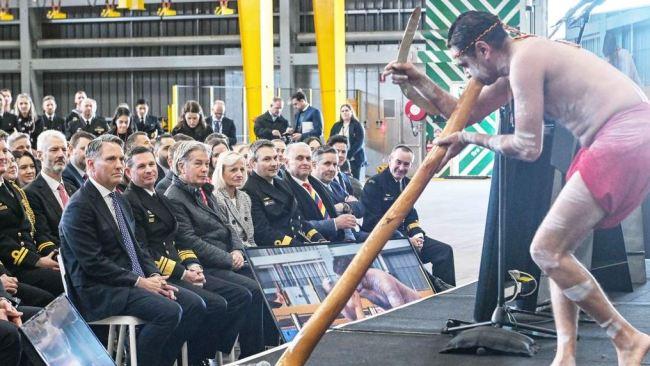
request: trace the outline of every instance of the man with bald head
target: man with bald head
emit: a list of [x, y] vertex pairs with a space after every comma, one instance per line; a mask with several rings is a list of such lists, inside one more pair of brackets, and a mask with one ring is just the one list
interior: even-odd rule
[[228, 137], [228, 142], [231, 150], [237, 141], [236, 136], [236, 128], [233, 120], [225, 116], [226, 108], [225, 102], [222, 100], [215, 100], [212, 108], [212, 112], [210, 116], [206, 118], [206, 122], [212, 129], [214, 133], [219, 133], [223, 134]]

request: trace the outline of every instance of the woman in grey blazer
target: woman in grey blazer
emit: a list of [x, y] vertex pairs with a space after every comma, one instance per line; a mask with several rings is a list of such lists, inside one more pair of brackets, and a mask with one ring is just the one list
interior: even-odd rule
[[244, 157], [238, 153], [230, 151], [221, 154], [218, 159], [212, 178], [215, 189], [213, 193], [218, 203], [218, 208], [228, 219], [230, 223], [245, 246], [256, 246], [254, 239], [254, 228], [252, 220], [251, 207], [251, 200], [248, 194], [239, 189], [246, 183], [247, 178], [246, 163]]

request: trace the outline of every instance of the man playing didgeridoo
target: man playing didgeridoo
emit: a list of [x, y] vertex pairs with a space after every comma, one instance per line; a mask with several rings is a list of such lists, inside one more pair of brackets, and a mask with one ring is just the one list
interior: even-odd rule
[[[579, 47], [538, 37], [509, 37], [499, 19], [488, 13], [470, 11], [459, 16], [449, 30], [448, 45], [458, 65], [485, 85], [471, 113], [470, 123], [480, 121], [487, 115], [514, 98], [515, 108], [515, 129], [514, 134], [494, 136], [463, 131], [438, 140], [435, 144], [449, 148], [440, 168], [468, 144], [483, 146], [508, 157], [529, 161], [535, 161], [541, 154], [544, 117], [563, 123], [576, 136], [582, 147], [576, 156], [567, 174], [567, 182], [534, 236], [530, 251], [532, 258], [551, 279], [552, 302], [558, 336], [557, 353], [552, 365], [575, 365], [578, 306], [594, 318], [612, 339], [617, 352], [619, 365], [639, 365], [650, 348], [650, 337], [634, 328], [616, 311], [592, 276], [574, 257], [573, 252], [587, 234], [594, 228], [607, 228], [615, 226], [637, 207], [646, 196], [650, 187], [650, 104], [633, 82], [606, 62]], [[395, 84], [409, 84], [417, 89], [447, 117], [454, 111], [458, 100], [442, 90], [409, 63], [392, 62], [386, 66], [383, 76], [391, 75]]]

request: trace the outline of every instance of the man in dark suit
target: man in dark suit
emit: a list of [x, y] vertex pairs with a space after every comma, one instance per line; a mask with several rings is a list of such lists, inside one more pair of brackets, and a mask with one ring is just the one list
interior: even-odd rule
[[[28, 205], [26, 196], [20, 188], [0, 178], [0, 259], [12, 273], [16, 275], [20, 281], [40, 288], [55, 296], [63, 292], [63, 287], [58, 269], [58, 264], [53, 258], [55, 252], [50, 250], [47, 255], [40, 253], [34, 241], [34, 217]], [[7, 157], [8, 151], [5, 140], [0, 137], [0, 176], [4, 173], [7, 167]]]
[[252, 216], [255, 227], [254, 237], [257, 244], [261, 246], [283, 246], [324, 240], [321, 234], [310, 224], [301, 217], [298, 205], [289, 186], [281, 179], [277, 177], [279, 167], [278, 154], [273, 143], [267, 140], [257, 140], [252, 144], [250, 154], [253, 171], [243, 189], [250, 195]]
[[164, 177], [170, 169], [168, 159], [169, 152], [170, 148], [175, 142], [172, 135], [165, 132], [164, 134], [157, 136], [154, 143], [154, 149], [153, 151], [156, 159], [158, 176], [157, 177], [156, 184], [160, 182]]
[[[399, 196], [410, 180], [407, 175], [414, 157], [412, 150], [404, 145], [397, 145], [392, 151], [389, 158], [389, 167], [382, 172], [370, 178], [365, 184], [362, 202], [365, 208], [362, 230], [370, 233], [386, 212]], [[411, 244], [415, 248], [423, 263], [431, 263], [433, 267], [433, 275], [441, 279], [449, 285], [455, 286], [455, 276], [453, 250], [449, 245], [433, 239], [426, 236], [418, 221], [417, 211], [413, 207], [395, 235], [399, 237], [407, 237]]]
[[65, 118], [65, 126], [66, 132], [70, 122], [76, 117], [77, 119], [81, 118], [82, 112], [82, 103], [87, 97], [85, 91], [80, 90], [75, 93], [74, 100], [75, 106]]
[[123, 315], [135, 316], [147, 322], [140, 329], [137, 340], [138, 362], [143, 365], [172, 365], [184, 342], [192, 336], [206, 315], [205, 303], [193, 292], [167, 284], [167, 276], [161, 276], [152, 259], [138, 244], [135, 234], [135, 224], [130, 205], [115, 189], [122, 179], [124, 166], [121, 140], [117, 136], [105, 135], [91, 141], [86, 150], [86, 155], [89, 179], [84, 185], [70, 200], [60, 223], [61, 251], [68, 274], [72, 298], [86, 320], [92, 321], [112, 316]]
[[295, 118], [295, 126], [294, 131], [291, 137], [292, 141], [303, 141], [310, 137], [315, 137], [322, 138], [323, 126], [322, 116], [320, 111], [312, 106], [307, 102], [305, 94], [301, 91], [298, 91], [292, 96], [291, 101], [293, 106], [296, 111]]
[[[335, 135], [330, 137], [327, 144], [332, 147], [337, 151], [338, 163], [338, 172], [334, 179], [343, 189], [347, 195], [354, 195], [354, 192], [352, 184], [349, 178], [346, 174], [341, 171], [341, 167], [344, 165], [347, 160], [348, 144], [348, 140], [345, 136], [339, 135]], [[355, 198], [360, 199], [360, 196]]]
[[258, 139], [272, 140], [278, 138], [283, 138], [284, 135], [292, 133], [294, 131], [289, 128], [289, 122], [281, 115], [283, 107], [283, 99], [275, 97], [269, 107], [268, 111], [256, 118], [254, 122], [254, 132]]
[[300, 142], [288, 145], [287, 154], [287, 168], [288, 176], [284, 179], [291, 189], [298, 204], [302, 217], [312, 225], [329, 241], [356, 241], [353, 230], [357, 227], [356, 217], [348, 213], [338, 214], [335, 208], [330, 195], [324, 186], [315, 178], [310, 175], [312, 168], [311, 150], [307, 144]]
[[19, 310], [15, 308], [12, 302], [12, 297], [5, 289], [0, 282], [0, 365], [9, 366], [18, 366], [21, 360], [23, 348], [21, 344], [22, 338], [19, 328], [22, 324], [21, 316], [23, 315]]
[[[264, 344], [263, 310], [264, 306], [263, 294], [258, 283], [254, 279], [249, 265], [245, 263], [243, 253], [244, 244], [235, 231], [224, 212], [218, 209], [217, 202], [212, 192], [213, 186], [206, 182], [209, 170], [210, 153], [205, 144], [195, 141], [181, 142], [175, 154], [172, 168], [175, 172], [172, 185], [167, 189], [165, 196], [170, 200], [174, 214], [178, 222], [176, 240], [194, 251], [205, 268], [207, 286], [220, 292], [227, 288], [247, 292], [252, 303], [246, 312], [246, 319], [240, 334], [240, 343], [243, 357], [248, 356], [263, 350]], [[219, 287], [214, 287], [216, 279], [221, 280]]]
[[35, 217], [35, 241], [41, 253], [46, 255], [50, 252], [58, 249], [60, 244], [58, 227], [62, 213], [70, 197], [77, 190], [72, 186], [63, 182], [62, 174], [67, 162], [67, 144], [64, 134], [56, 130], [48, 130], [39, 135], [38, 142], [38, 154], [42, 164], [42, 170], [35, 180], [24, 189]]
[[66, 137], [69, 138], [75, 133], [79, 131], [84, 131], [98, 136], [108, 132], [109, 128], [106, 120], [102, 117], [96, 115], [97, 108], [96, 101], [90, 98], [85, 98], [82, 103], [82, 112], [79, 117], [75, 116], [68, 123], [66, 129]]
[[87, 145], [96, 137], [90, 133], [83, 131], [79, 131], [73, 135], [69, 142], [72, 150], [70, 154], [70, 160], [67, 164], [62, 174], [62, 178], [65, 183], [73, 187], [76, 191], [83, 185], [87, 177], [86, 172], [86, 167], [85, 152]]
[[140, 99], [136, 101], [135, 112], [132, 117], [132, 126], [136, 126], [136, 131], [140, 131], [145, 132], [150, 139], [154, 139], [158, 136], [163, 134], [164, 131], [158, 118], [149, 114], [150, 107], [145, 99]]
[[190, 341], [189, 345], [190, 363], [195, 364], [202, 360], [214, 357], [217, 350], [229, 353], [239, 332], [240, 326], [250, 308], [250, 292], [214, 277], [203, 275], [203, 268], [194, 252], [175, 241], [178, 229], [178, 223], [166, 196], [155, 194], [154, 187], [157, 171], [154, 157], [150, 150], [143, 147], [135, 147], [127, 156], [126, 174], [130, 177], [130, 184], [123, 195], [132, 206], [136, 223], [136, 239], [156, 262], [157, 267], [162, 274], [169, 277], [170, 282], [194, 292], [206, 302], [207, 314], [200, 329]]
[[229, 118], [224, 116], [225, 112], [225, 105], [224, 101], [220, 100], [215, 100], [212, 109], [212, 114], [206, 118], [206, 123], [212, 127], [213, 132], [223, 134], [228, 137], [228, 142], [231, 150], [237, 142], [236, 133], [236, 128], [233, 120]]
[[54, 97], [50, 95], [43, 97], [42, 105], [43, 113], [37, 120], [34, 134], [37, 135], [44, 131], [51, 130], [56, 130], [65, 133], [65, 120], [60, 116], [56, 115], [56, 107], [57, 109], [56, 101]]

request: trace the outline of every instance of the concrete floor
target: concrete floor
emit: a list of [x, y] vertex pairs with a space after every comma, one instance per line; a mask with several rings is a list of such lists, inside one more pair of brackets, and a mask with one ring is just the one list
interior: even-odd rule
[[463, 285], [478, 279], [481, 254], [490, 185], [490, 179], [434, 179], [429, 184], [415, 206], [418, 212], [420, 222], [427, 235], [450, 245], [454, 248], [455, 264], [457, 285]]

